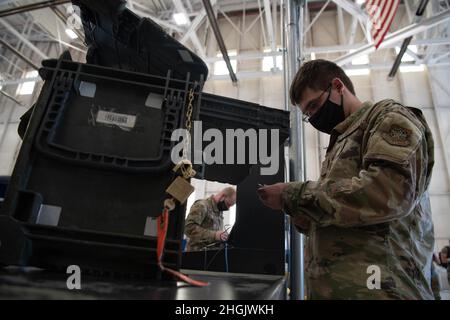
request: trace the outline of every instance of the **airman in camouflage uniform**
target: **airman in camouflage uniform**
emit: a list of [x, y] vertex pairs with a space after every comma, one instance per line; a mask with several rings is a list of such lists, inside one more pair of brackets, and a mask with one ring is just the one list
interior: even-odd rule
[[[331, 132], [330, 142], [318, 181], [295, 182], [275, 185], [280, 191], [280, 205], [298, 227], [299, 231], [308, 236], [305, 265], [308, 299], [434, 299], [430, 283], [431, 264], [434, 239], [429, 198], [427, 191], [434, 162], [432, 135], [420, 110], [405, 107], [393, 100], [385, 100], [375, 104], [367, 102], [337, 125]], [[373, 288], [372, 284], [373, 265], [380, 273], [380, 288]], [[263, 201], [268, 201], [268, 195], [261, 191]]]
[[224, 231], [223, 218], [223, 212], [236, 203], [236, 196], [234, 188], [229, 187], [221, 191], [221, 192], [206, 199], [198, 200], [191, 207], [190, 212], [185, 222], [185, 233], [189, 239], [187, 243], [186, 251], [197, 251], [206, 248], [213, 248], [218, 246], [222, 241], [226, 241], [228, 235], [226, 231]]
[[[301, 230], [309, 236], [308, 258], [305, 265], [308, 281], [307, 285], [310, 298], [360, 298], [433, 299], [430, 283], [431, 253], [434, 247], [433, 226], [427, 189], [433, 164], [433, 142], [430, 131], [419, 110], [411, 111], [390, 99], [376, 104], [365, 103], [363, 107], [340, 124], [331, 135], [331, 143], [318, 181], [296, 182], [289, 184], [283, 193], [285, 211], [293, 217], [304, 216], [311, 220], [309, 230]], [[381, 289], [368, 290], [366, 282], [369, 276], [367, 270], [373, 264], [381, 269]]]

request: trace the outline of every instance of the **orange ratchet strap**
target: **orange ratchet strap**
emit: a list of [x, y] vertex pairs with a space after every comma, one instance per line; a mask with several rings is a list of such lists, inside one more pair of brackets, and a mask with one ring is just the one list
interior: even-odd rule
[[162, 262], [162, 258], [164, 250], [166, 237], [168, 228], [169, 214], [169, 210], [165, 207], [162, 213], [157, 220], [157, 262], [160, 269], [164, 272], [168, 273], [177, 279], [184, 282], [194, 286], [202, 287], [210, 285], [209, 283], [192, 279], [188, 276], [180, 272], [164, 267]]

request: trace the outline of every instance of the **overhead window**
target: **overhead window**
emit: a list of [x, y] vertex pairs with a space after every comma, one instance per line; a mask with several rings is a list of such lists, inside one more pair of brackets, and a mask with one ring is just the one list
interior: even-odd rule
[[[35, 87], [36, 81], [37, 80], [34, 80], [30, 81], [26, 81], [22, 83], [18, 86], [17, 93], [15, 94], [20, 95], [29, 95], [33, 93]], [[38, 77], [38, 71], [34, 70], [26, 72], [24, 78], [27, 79], [32, 79]]]

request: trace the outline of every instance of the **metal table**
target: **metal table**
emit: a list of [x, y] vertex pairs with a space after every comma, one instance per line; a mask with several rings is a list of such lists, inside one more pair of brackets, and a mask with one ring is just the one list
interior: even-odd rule
[[239, 274], [185, 270], [181, 271], [196, 279], [210, 282], [209, 286], [200, 288], [190, 286], [180, 282], [161, 280], [117, 279], [81, 274], [81, 290], [68, 290], [66, 283], [70, 274], [51, 272], [35, 268], [19, 268], [7, 267], [0, 270], [0, 299], [116, 299], [175, 300], [277, 300], [286, 299], [285, 277], [281, 276], [256, 275], [252, 274]]

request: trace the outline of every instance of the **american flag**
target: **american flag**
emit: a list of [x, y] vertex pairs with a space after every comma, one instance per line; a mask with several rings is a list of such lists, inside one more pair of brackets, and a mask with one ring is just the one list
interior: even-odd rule
[[371, 28], [371, 34], [376, 48], [378, 48], [382, 42], [386, 35], [393, 21], [400, 3], [400, 0], [368, 0], [366, 4], [366, 10], [369, 16]]

